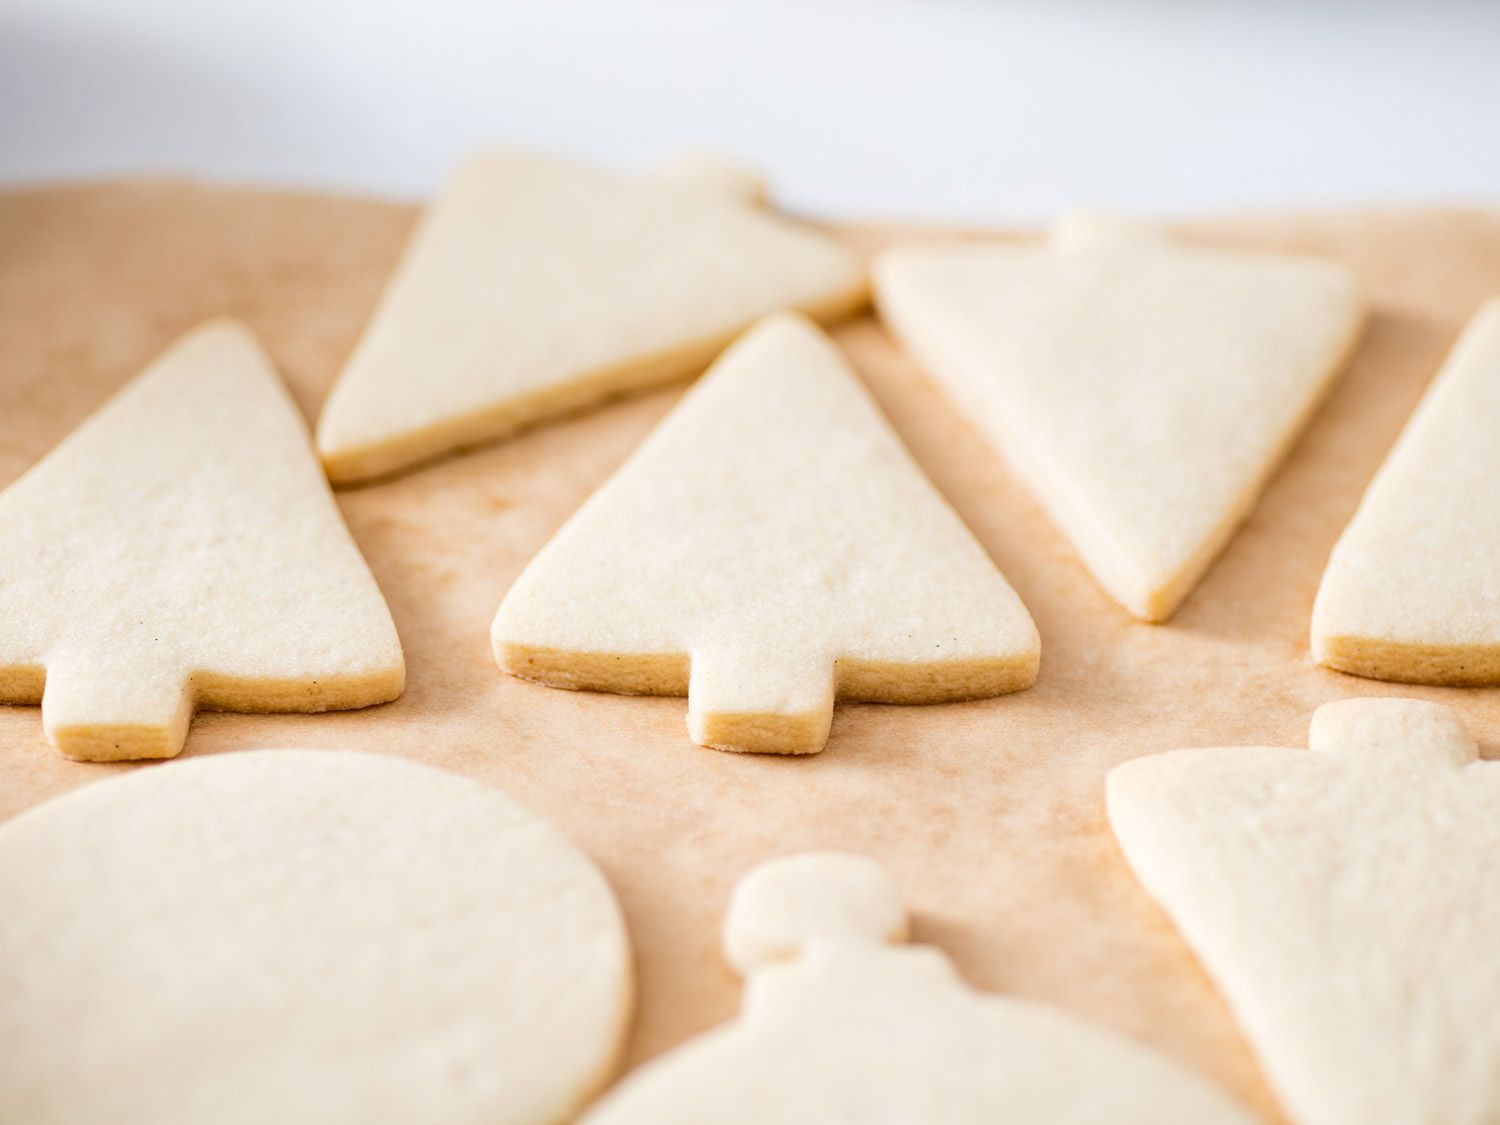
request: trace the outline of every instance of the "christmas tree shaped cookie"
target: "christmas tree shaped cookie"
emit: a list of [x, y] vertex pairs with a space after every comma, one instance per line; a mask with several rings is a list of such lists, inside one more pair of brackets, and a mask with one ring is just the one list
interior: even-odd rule
[[1145, 1048], [1041, 1006], [977, 993], [964, 984], [938, 949], [903, 946], [907, 919], [898, 894], [878, 864], [861, 857], [821, 852], [772, 861], [750, 873], [735, 890], [726, 925], [726, 947], [731, 961], [749, 977], [740, 1017], [632, 1073], [584, 1119], [588, 1125], [691, 1122], [802, 1123], [1021, 1122], [1113, 1125], [1191, 1122], [1195, 1125], [1249, 1125], [1251, 1118], [1204, 1081]]
[[621, 914], [601, 873], [561, 832], [493, 789], [431, 768], [368, 753], [267, 749], [208, 755], [99, 781], [0, 825], [0, 1119], [11, 1125], [147, 1125], [227, 1123], [293, 1125], [548, 1125], [571, 1120], [612, 1071], [631, 1008], [630, 954]]
[[864, 302], [866, 289], [862, 266], [834, 240], [774, 215], [759, 203], [759, 181], [726, 163], [699, 156], [681, 160], [662, 176], [642, 180], [607, 174], [538, 155], [500, 152], [481, 156], [462, 168], [423, 219], [368, 328], [325, 406], [318, 428], [318, 447], [334, 482], [352, 482], [383, 475], [629, 391], [695, 374], [734, 336], [763, 314], [792, 307], [824, 319], [850, 313]]
[[1266, 748], [1185, 750], [1133, 761], [1115, 769], [1107, 779], [1109, 818], [1132, 869], [1177, 925], [1226, 996], [1291, 1118], [1309, 1125], [1478, 1122], [1500, 1120], [1500, 897], [1500, 764], [1476, 760], [1476, 745], [1452, 711], [1436, 704], [1398, 699], [1365, 699], [1326, 704], [1313, 715], [1309, 751]]
[[1328, 667], [1378, 679], [1458, 685], [1500, 684], [1500, 297], [1489, 301], [1473, 319], [1373, 482], [1331, 557], [1312, 613], [1313, 658]]
[[0, 496], [0, 702], [40, 705], [48, 741], [68, 757], [92, 760], [169, 757], [180, 753], [194, 706], [237, 711], [315, 711], [366, 706], [395, 699], [404, 687], [404, 662], [391, 616], [333, 501], [296, 408], [252, 335], [236, 324], [221, 321], [191, 332]]
[[906, 452], [831, 341], [800, 316], [782, 314], [769, 318], [730, 349], [638, 450], [533, 560], [506, 596], [492, 625], [495, 654], [504, 670], [558, 687], [689, 696], [689, 733], [701, 744], [733, 750], [805, 754], [823, 748], [836, 698], [916, 704], [990, 696], [1030, 686], [1038, 671], [1038, 637], [1029, 615], [999, 571]]
[[875, 273], [880, 312], [888, 325], [1038, 495], [1104, 589], [1133, 615], [1152, 622], [1169, 618], [1240, 525], [1351, 349], [1363, 314], [1351, 272], [1336, 263], [1294, 256], [1216, 249], [1181, 243], [1163, 233], [1100, 221], [1075, 220], [1059, 227], [1049, 244], [961, 245], [895, 248], [877, 260]]

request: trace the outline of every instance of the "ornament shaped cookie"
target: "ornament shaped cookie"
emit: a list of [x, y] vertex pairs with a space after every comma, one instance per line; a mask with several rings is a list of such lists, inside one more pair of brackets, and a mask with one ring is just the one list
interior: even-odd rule
[[696, 374], [737, 334], [765, 313], [792, 307], [827, 320], [854, 312], [867, 298], [863, 268], [837, 241], [765, 210], [758, 179], [720, 159], [688, 154], [654, 179], [618, 176], [531, 153], [497, 152], [477, 157], [461, 168], [423, 218], [364, 335], [327, 401], [318, 426], [318, 445], [330, 478], [339, 484], [382, 476], [627, 392]]
[[358, 708], [395, 699], [404, 687], [404, 661], [390, 613], [338, 510], [309, 443], [303, 419], [250, 331], [227, 320], [202, 326], [182, 339], [0, 496], [0, 703], [41, 704], [45, 736], [65, 756], [90, 760], [172, 757], [181, 751], [193, 708], [264, 712]]
[[908, 928], [901, 898], [879, 865], [863, 857], [819, 852], [773, 861], [753, 871], [737, 886], [726, 924], [726, 951], [748, 980], [741, 1015], [632, 1073], [584, 1118], [586, 1125], [656, 1125], [677, 1122], [803, 1123], [1026, 1122], [1033, 1123], [1249, 1125], [1252, 1119], [1206, 1082], [1150, 1050], [1039, 1005], [976, 993], [962, 982], [945, 956], [931, 947], [900, 946]]
[[495, 790], [433, 769], [374, 754], [268, 749], [190, 759], [97, 782], [32, 810], [0, 828], [0, 1120], [37, 1125], [159, 1125], [164, 1122], [457, 1125], [548, 1123], [570, 1119], [611, 1071], [631, 1007], [629, 950], [619, 910], [601, 874], [560, 832]]
[[1108, 816], [1132, 869], [1181, 931], [1227, 999], [1291, 1118], [1306, 1125], [1478, 1123], [1500, 1119], [1500, 962], [1494, 954], [1500, 940], [1500, 764], [1476, 760], [1476, 746], [1455, 713], [1441, 705], [1400, 699], [1361, 699], [1323, 705], [1312, 718], [1309, 751], [1269, 747], [1187, 750], [1134, 760], [1107, 776]]
[[1170, 617], [1231, 538], [1323, 395], [1355, 341], [1364, 314], [1352, 272], [1329, 260], [1187, 245], [1162, 232], [1107, 221], [1079, 219], [1060, 224], [1047, 244], [917, 246], [892, 248], [877, 259], [874, 273], [880, 312], [890, 329], [1036, 493], [1105, 591], [1137, 618], [1161, 622]]
[[700, 744], [731, 750], [788, 753], [818, 752], [826, 742], [835, 698], [914, 704], [985, 697], [1029, 687], [1038, 675], [1039, 641], [1030, 616], [1000, 572], [907, 453], [833, 343], [814, 326], [792, 313], [769, 317], [730, 349], [625, 463], [535, 557], [506, 596], [493, 622], [493, 645], [500, 666], [515, 675], [563, 688], [689, 696], [689, 733]]
[[1500, 684], [1500, 298], [1493, 298], [1476, 314], [1368, 489], [1354, 517], [1334, 549], [1318, 593], [1312, 617], [1312, 651], [1316, 662], [1341, 671], [1384, 680], [1457, 685]]

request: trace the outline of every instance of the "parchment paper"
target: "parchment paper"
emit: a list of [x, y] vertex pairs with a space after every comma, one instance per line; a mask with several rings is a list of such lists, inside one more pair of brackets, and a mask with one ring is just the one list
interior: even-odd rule
[[[400, 702], [363, 712], [314, 716], [198, 715], [186, 751], [195, 755], [255, 746], [349, 747], [410, 757], [496, 785], [562, 825], [603, 867], [622, 901], [636, 950], [640, 1005], [626, 1060], [632, 1066], [734, 1013], [740, 985], [718, 956], [718, 932], [729, 885], [758, 860], [806, 848], [844, 848], [873, 855], [891, 867], [917, 913], [916, 938], [942, 946], [974, 986], [1050, 1003], [1159, 1047], [1270, 1115], [1275, 1106], [1223, 1006], [1168, 924], [1129, 877], [1104, 823], [1101, 778], [1111, 766], [1135, 756], [1188, 745], [1305, 744], [1308, 716], [1324, 700], [1393, 693], [1453, 704], [1491, 751], [1500, 737], [1500, 692], [1384, 686], [1312, 668], [1307, 658], [1307, 620], [1322, 566], [1362, 490], [1468, 313], [1500, 285], [1500, 213], [1415, 211], [1200, 223], [1190, 232], [1230, 243], [1308, 249], [1345, 258], [1365, 279], [1376, 311], [1356, 360], [1242, 532], [1168, 627], [1134, 624], [1099, 591], [1039, 509], [945, 400], [866, 318], [837, 333], [904, 440], [1012, 581], [1038, 622], [1044, 648], [1041, 680], [1032, 691], [981, 703], [927, 707], [840, 705], [826, 752], [806, 760], [730, 755], [694, 747], [685, 735], [685, 701], [563, 693], [501, 675], [488, 652], [488, 624], [502, 594], [527, 560], [671, 405], [678, 390], [620, 403], [381, 485], [339, 494], [344, 513], [390, 602], [406, 648], [410, 685]], [[0, 486], [11, 481], [181, 332], [211, 315], [239, 316], [260, 333], [311, 419], [357, 335], [414, 219], [411, 207], [374, 201], [238, 190], [172, 182], [140, 182], [0, 194]], [[0, 708], [0, 816], [126, 768], [65, 762], [44, 743], [37, 708]], [[933, 230], [864, 227], [844, 231], [862, 249]]]

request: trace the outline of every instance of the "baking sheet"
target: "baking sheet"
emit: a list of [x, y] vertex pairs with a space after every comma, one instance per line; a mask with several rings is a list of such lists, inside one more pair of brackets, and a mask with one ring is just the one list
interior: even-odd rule
[[[390, 603], [406, 649], [409, 683], [400, 702], [362, 712], [311, 716], [198, 715], [187, 754], [260, 746], [350, 747], [405, 756], [495, 784], [562, 825], [607, 873], [622, 902], [636, 949], [640, 998], [626, 1063], [633, 1066], [735, 1012], [740, 985], [717, 954], [721, 914], [732, 881], [763, 858], [809, 848], [844, 848], [876, 856], [894, 871], [916, 913], [916, 939], [940, 945], [974, 986], [1046, 1002], [1159, 1047], [1271, 1116], [1276, 1108], [1223, 1006], [1178, 939], [1128, 875], [1103, 821], [1102, 775], [1127, 758], [1186, 745], [1303, 744], [1311, 711], [1327, 699], [1396, 693], [1453, 704], [1489, 752], [1500, 742], [1500, 692], [1380, 685], [1313, 668], [1307, 659], [1307, 620], [1324, 560], [1365, 485], [1469, 312], [1500, 287], [1500, 213], [1450, 210], [1277, 217], [1195, 224], [1187, 233], [1227, 243], [1312, 250], [1346, 259], [1366, 282], [1375, 312], [1355, 361], [1239, 536], [1168, 627], [1135, 624], [1099, 591], [1038, 508], [945, 400], [866, 317], [836, 334], [913, 453], [989, 550], [1032, 611], [1042, 635], [1042, 678], [1033, 690], [996, 700], [930, 707], [839, 705], [827, 751], [808, 760], [737, 756], [696, 748], [685, 735], [685, 701], [564, 693], [502, 676], [489, 656], [488, 625], [501, 596], [529, 557], [671, 406], [678, 389], [623, 402], [384, 484], [340, 493], [340, 504]], [[0, 486], [11, 481], [180, 333], [212, 315], [239, 316], [260, 333], [310, 419], [358, 334], [415, 216], [411, 207], [376, 201], [145, 181], [0, 193]], [[45, 746], [37, 708], [0, 707], [0, 817], [126, 767], [69, 763]], [[961, 233], [892, 226], [839, 228], [862, 251], [905, 237]]]

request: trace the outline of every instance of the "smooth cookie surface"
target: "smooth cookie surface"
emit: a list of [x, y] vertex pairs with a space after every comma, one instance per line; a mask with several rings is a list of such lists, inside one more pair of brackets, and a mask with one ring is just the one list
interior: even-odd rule
[[1313, 714], [1309, 750], [1250, 747], [1178, 751], [1128, 762], [1107, 777], [1109, 820], [1136, 876], [1177, 925], [1229, 1002], [1291, 1118], [1309, 1125], [1478, 1123], [1500, 1117], [1500, 1025], [1494, 1005], [1500, 994], [1500, 902], [1492, 892], [1500, 870], [1500, 764], [1476, 760], [1476, 745], [1454, 712], [1441, 705], [1402, 699], [1359, 699], [1326, 704]]
[[262, 712], [356, 708], [393, 700], [403, 691], [405, 672], [401, 646], [385, 600], [344, 524], [312, 449], [302, 417], [254, 337], [241, 325], [220, 320], [190, 332], [0, 496], [0, 703], [41, 704], [45, 736], [65, 756], [91, 760], [172, 757], [181, 751], [194, 708]]
[[624, 465], [535, 557], [503, 600], [491, 629], [496, 659], [510, 673], [560, 687], [689, 697], [689, 733], [700, 744], [733, 750], [804, 754], [822, 749], [828, 735], [835, 697], [881, 702], [920, 703], [979, 698], [1029, 687], [1038, 675], [1039, 641], [1032, 619], [1001, 573], [905, 450], [832, 342], [804, 319], [788, 314], [769, 318], [731, 348]]
[[881, 254], [874, 265], [877, 296], [883, 321], [1034, 491], [1105, 591], [1134, 616], [1154, 622], [1169, 618], [1233, 535], [1349, 353], [1363, 318], [1353, 273], [1339, 263], [1309, 257], [1220, 249], [1179, 242], [1164, 232], [1101, 220], [1077, 219], [1058, 226], [1048, 244], [898, 246]]
[[166, 1121], [306, 1125], [551, 1123], [571, 1116], [608, 1074], [625, 1029], [631, 997], [628, 947], [619, 911], [601, 874], [560, 832], [493, 789], [423, 766], [359, 752], [241, 751], [136, 770], [40, 806], [0, 828], [0, 1121], [37, 1125], [160, 1125]]
[[1312, 613], [1313, 658], [1327, 667], [1372, 678], [1417, 683], [1480, 685], [1500, 683], [1500, 300], [1488, 301], [1471, 321], [1372, 483], [1330, 557]]
[[425, 213], [362, 339], [333, 388], [318, 424], [318, 447], [334, 482], [354, 482], [383, 476], [623, 393], [696, 374], [738, 333], [763, 314], [790, 307], [830, 320], [853, 311], [867, 299], [863, 268], [838, 241], [763, 208], [757, 179], [727, 163], [700, 157], [683, 159], [661, 176], [632, 179], [533, 154], [495, 151], [467, 162]]
[[1251, 1118], [1209, 1084], [1143, 1047], [1039, 1005], [978, 993], [965, 985], [941, 951], [901, 945], [908, 925], [900, 896], [879, 864], [859, 856], [820, 852], [774, 860], [750, 872], [734, 890], [724, 940], [730, 959], [749, 976], [741, 1015], [631, 1074], [584, 1119], [590, 1125], [627, 1125], [709, 1121], [792, 1125], [803, 1122], [894, 1125], [916, 1122], [973, 1123], [1023, 1121], [1046, 1125], [1189, 1122], [1199, 1125], [1249, 1125]]

